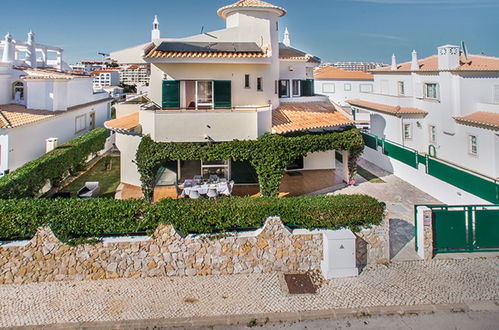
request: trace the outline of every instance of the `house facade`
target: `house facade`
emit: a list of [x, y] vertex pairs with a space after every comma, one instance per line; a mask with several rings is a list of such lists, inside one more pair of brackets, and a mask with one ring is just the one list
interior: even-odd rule
[[346, 101], [357, 111], [367, 113], [370, 117], [370, 132], [377, 136], [397, 143], [474, 172], [495, 179], [499, 177], [499, 58], [480, 55], [470, 55], [462, 53], [458, 46], [447, 45], [438, 47], [436, 55], [419, 60], [414, 50], [411, 62], [397, 64], [394, 55], [390, 67], [373, 70], [374, 80], [374, 89], [372, 93], [364, 93], [357, 98]]
[[103, 87], [120, 86], [120, 71], [113, 69], [100, 69], [90, 73], [93, 78], [93, 88], [96, 89], [105, 88]]
[[[286, 14], [286, 10], [263, 1], [243, 0], [218, 10], [218, 15], [227, 22], [224, 29], [180, 39], [161, 38], [158, 19], [154, 20], [151, 42], [110, 54], [118, 62], [138, 63], [142, 62], [151, 64], [151, 73], [148, 97], [150, 101], [136, 112], [106, 123], [106, 127], [117, 132], [116, 144], [122, 155], [122, 182], [134, 186], [141, 186], [140, 178], [134, 161], [136, 151], [142, 136], [148, 135], [156, 142], [195, 142], [200, 143], [239, 140], [254, 140], [266, 133], [283, 134], [299, 131], [316, 130], [338, 130], [353, 122], [337, 111], [325, 96], [316, 96], [314, 92], [313, 70], [321, 63], [318, 58], [292, 47], [287, 33], [283, 42], [279, 42], [280, 28], [278, 19]], [[229, 160], [221, 160], [210, 163], [192, 160], [174, 162], [158, 176], [158, 184], [174, 185], [194, 176], [216, 174], [233, 180], [237, 183], [257, 183], [255, 172], [246, 165]], [[300, 169], [335, 169], [334, 151], [329, 151], [308, 156], [289, 167]]]
[[[8, 33], [0, 44], [0, 50], [2, 54], [0, 65], [0, 175], [4, 175], [63, 143], [96, 127], [102, 127], [104, 122], [109, 119], [111, 114], [110, 99], [107, 93], [94, 94], [92, 87], [92, 78], [87, 75], [70, 73], [62, 70], [65, 66], [62, 60], [63, 49], [36, 43], [34, 33], [30, 32], [27, 42], [13, 40], [12, 36]], [[55, 61], [48, 60], [48, 52], [55, 52], [57, 57]], [[20, 56], [23, 52], [27, 55], [24, 59]]]

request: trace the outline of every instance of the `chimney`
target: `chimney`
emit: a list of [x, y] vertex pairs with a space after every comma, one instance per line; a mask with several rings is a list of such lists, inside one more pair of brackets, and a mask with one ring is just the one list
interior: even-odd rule
[[15, 51], [15, 47], [12, 42], [12, 36], [8, 32], [5, 37], [4, 48], [3, 52], [2, 61], [4, 63], [13, 63], [14, 61]]
[[459, 65], [459, 46], [449, 45], [446, 45], [438, 47], [438, 70], [449, 70], [457, 68]]
[[31, 30], [28, 34], [28, 39], [27, 44], [28, 46], [26, 50], [26, 56], [25, 60], [28, 65], [32, 68], [36, 68], [37, 66], [36, 51], [35, 39], [35, 35]]
[[151, 32], [151, 41], [156, 44], [160, 42], [161, 36], [159, 26], [159, 21], [157, 17], [157, 15], [155, 15], [153, 23], [153, 28]]
[[287, 47], [290, 47], [291, 46], [290, 37], [289, 33], [288, 28], [286, 28], [284, 34], [283, 44]]
[[396, 71], [397, 70], [396, 57], [394, 53], [392, 56], [391, 70], [394, 71]]
[[419, 70], [419, 66], [418, 62], [417, 53], [414, 49], [412, 52], [411, 70], [411, 71], [418, 70]]

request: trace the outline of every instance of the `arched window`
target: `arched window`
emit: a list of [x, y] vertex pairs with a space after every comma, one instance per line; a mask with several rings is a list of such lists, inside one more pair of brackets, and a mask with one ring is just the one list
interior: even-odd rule
[[16, 101], [19, 101], [24, 100], [24, 94], [25, 92], [24, 87], [24, 83], [20, 81], [17, 81], [13, 83], [12, 88], [12, 99]]

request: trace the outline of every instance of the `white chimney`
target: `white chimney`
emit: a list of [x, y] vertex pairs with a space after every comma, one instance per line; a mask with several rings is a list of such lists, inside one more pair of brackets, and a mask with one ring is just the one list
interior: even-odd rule
[[414, 49], [412, 52], [411, 70], [411, 71], [418, 70], [419, 70], [419, 66], [418, 62], [417, 53]]
[[285, 30], [284, 36], [283, 43], [286, 47], [290, 47], [291, 45], [289, 32], [287, 27]]
[[159, 21], [157, 17], [157, 15], [155, 15], [153, 23], [153, 28], [151, 34], [151, 41], [156, 44], [157, 43], [159, 43], [161, 36], [159, 26]]
[[58, 138], [49, 138], [47, 139], [46, 140], [46, 151], [47, 153], [57, 148], [58, 144]]
[[33, 68], [37, 67], [36, 49], [35, 40], [35, 35], [31, 30], [28, 34], [28, 38], [27, 43], [28, 46], [26, 50], [26, 56], [25, 60], [28, 65]]
[[12, 36], [8, 32], [5, 37], [4, 48], [3, 52], [2, 61], [4, 63], [12, 63], [14, 62], [15, 52], [15, 47], [12, 42]]
[[438, 47], [438, 70], [449, 70], [454, 69], [459, 66], [459, 46], [449, 45], [446, 45]]
[[394, 71], [398, 70], [397, 69], [396, 57], [394, 53], [392, 56], [391, 70]]

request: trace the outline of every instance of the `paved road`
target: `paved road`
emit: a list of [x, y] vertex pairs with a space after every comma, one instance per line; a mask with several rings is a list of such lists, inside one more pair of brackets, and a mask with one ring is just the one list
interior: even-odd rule
[[[338, 329], [361, 329], [365, 330], [374, 329], [393, 330], [397, 329], [454, 330], [458, 329], [466, 330], [470, 329], [495, 330], [499, 328], [499, 312], [463, 312], [459, 313], [437, 313], [413, 315], [405, 315], [401, 316], [397, 315], [353, 318], [335, 319], [330, 319], [296, 322], [289, 322], [270, 324], [256, 324], [256, 328], [265, 330], [278, 329], [298, 330], [305, 329], [323, 330]], [[211, 328], [217, 330], [229, 330], [248, 329], [248, 326], [223, 326]]]

